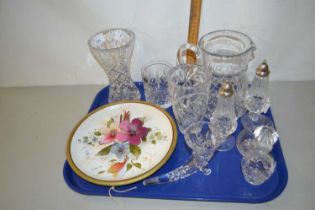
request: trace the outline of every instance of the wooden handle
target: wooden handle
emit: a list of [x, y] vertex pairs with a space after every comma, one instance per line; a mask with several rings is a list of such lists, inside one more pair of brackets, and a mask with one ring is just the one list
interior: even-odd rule
[[[202, 0], [191, 0], [190, 13], [189, 25], [188, 38], [188, 43], [197, 44], [199, 36], [199, 28], [200, 24], [201, 12]], [[187, 53], [187, 63], [196, 63], [196, 57], [194, 53], [188, 50]]]

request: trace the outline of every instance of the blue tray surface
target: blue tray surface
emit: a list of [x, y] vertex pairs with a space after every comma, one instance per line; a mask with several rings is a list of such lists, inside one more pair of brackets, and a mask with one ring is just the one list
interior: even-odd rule
[[[228, 152], [218, 152], [211, 161], [210, 166], [213, 173], [209, 176], [204, 176], [201, 172], [185, 179], [169, 184], [150, 186], [143, 186], [141, 181], [130, 185], [116, 188], [120, 190], [127, 189], [137, 185], [137, 189], [124, 193], [118, 193], [112, 192], [112, 196], [165, 199], [190, 200], [233, 202], [256, 203], [266, 202], [271, 200], [278, 196], [284, 189], [287, 183], [288, 176], [285, 162], [279, 140], [275, 145], [272, 152], [274, 157], [277, 162], [277, 166], [273, 175], [267, 182], [259, 186], [252, 186], [245, 181], [242, 175], [240, 164], [241, 156], [236, 147]], [[86, 181], [81, 178], [74, 173], [67, 162], [65, 162], [63, 172], [65, 181], [71, 189], [79, 193], [89, 195], [108, 195], [109, 188], [93, 184]], [[174, 169], [187, 161], [190, 155], [191, 151], [185, 144], [183, 135], [179, 131], [178, 142], [174, 152], [168, 162], [159, 170], [153, 176], [159, 175]], [[97, 94], [90, 108], [89, 112], [107, 103], [108, 87], [105, 87]], [[141, 82], [135, 82], [140, 90], [142, 96], [141, 99], [144, 100], [143, 87]], [[240, 122], [238, 128], [234, 135], [236, 137], [242, 128]], [[166, 109], [175, 120], [172, 108]], [[269, 110], [266, 115], [272, 119], [271, 111]]]

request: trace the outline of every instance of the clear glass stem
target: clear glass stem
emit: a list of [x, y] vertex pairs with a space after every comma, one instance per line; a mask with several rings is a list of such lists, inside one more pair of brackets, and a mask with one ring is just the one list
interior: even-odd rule
[[254, 122], [258, 120], [259, 114], [253, 112], [249, 112], [249, 116], [250, 120], [254, 121]]
[[206, 176], [211, 174], [211, 169], [207, 167], [208, 164], [211, 159], [215, 153], [216, 149], [214, 149], [209, 152], [201, 154], [198, 154], [195, 152], [191, 155], [190, 160], [186, 163], [175, 169], [174, 170], [158, 176], [150, 178], [144, 180], [143, 183], [144, 186], [151, 185], [162, 184], [174, 182], [188, 177], [194, 174], [199, 171], [203, 172]]

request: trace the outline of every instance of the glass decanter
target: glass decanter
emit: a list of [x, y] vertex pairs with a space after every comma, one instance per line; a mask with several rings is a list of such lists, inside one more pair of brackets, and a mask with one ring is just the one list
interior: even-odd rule
[[117, 28], [112, 28], [98, 33], [94, 35], [90, 38], [88, 42], [91, 52], [94, 57], [98, 62], [105, 72], [108, 77], [110, 85], [108, 98], [109, 102], [127, 99], [130, 100], [140, 100], [140, 93], [138, 89], [135, 85], [131, 78], [130, 73], [130, 63], [134, 46], [135, 38], [135, 34], [131, 31], [127, 29]]
[[252, 132], [254, 131], [257, 126], [264, 125], [273, 126], [272, 121], [267, 117], [260, 113], [266, 113], [270, 106], [270, 99], [268, 90], [269, 86], [269, 78], [270, 72], [267, 62], [263, 61], [256, 70], [256, 73], [250, 88], [247, 92], [245, 97], [244, 104], [249, 112], [244, 115], [241, 119], [243, 126]]
[[219, 90], [218, 101], [214, 112], [210, 120], [210, 126], [214, 136], [219, 139], [224, 139], [224, 141], [218, 149], [218, 151], [227, 151], [233, 148], [235, 144], [235, 138], [231, 134], [236, 130], [237, 126], [237, 119], [235, 111], [234, 100], [234, 89], [232, 84], [226, 81], [225, 80]]
[[200, 121], [190, 125], [184, 132], [185, 141], [189, 148], [192, 149], [192, 154], [188, 162], [175, 169], [174, 170], [156, 177], [149, 178], [143, 181], [143, 185], [148, 185], [161, 184], [173, 182], [190, 176], [199, 171], [206, 175], [211, 175], [211, 169], [207, 167], [209, 162], [215, 153], [217, 148], [221, 143], [219, 139], [214, 139], [210, 129], [208, 121]]

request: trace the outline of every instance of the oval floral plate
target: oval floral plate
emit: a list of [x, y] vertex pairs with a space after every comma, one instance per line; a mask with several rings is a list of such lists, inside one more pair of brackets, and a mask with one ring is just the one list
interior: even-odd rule
[[133, 183], [143, 179], [151, 175], [155, 172], [168, 160], [175, 148], [177, 140], [177, 131], [174, 121], [166, 111], [156, 105], [142, 101], [119, 101], [102, 106], [85, 116], [75, 127], [72, 131], [68, 139], [66, 151], [67, 160], [74, 172], [84, 179], [95, 184], [110, 186], [119, 186]]

